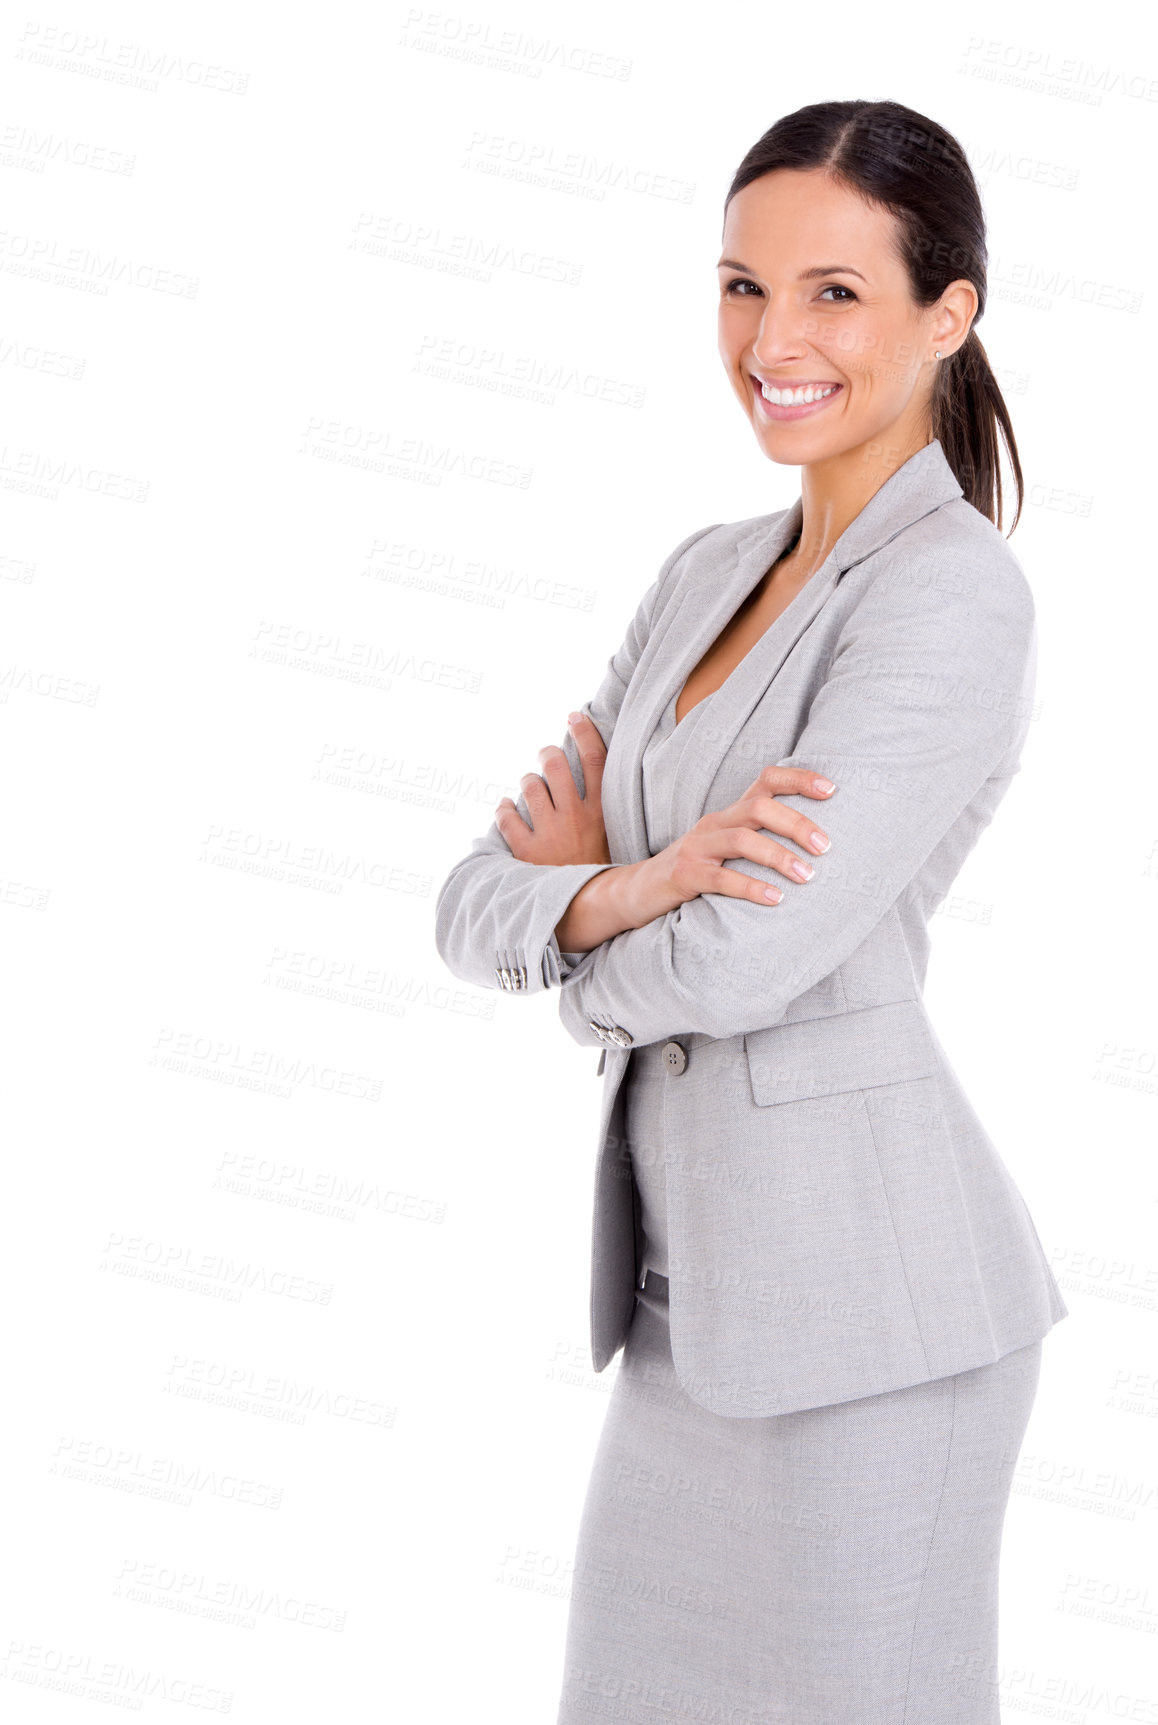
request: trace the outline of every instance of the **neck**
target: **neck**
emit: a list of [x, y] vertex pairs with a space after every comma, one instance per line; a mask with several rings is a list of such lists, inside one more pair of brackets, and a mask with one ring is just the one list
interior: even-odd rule
[[885, 482], [932, 439], [926, 435], [922, 441], [868, 442], [841, 454], [801, 467], [802, 528], [797, 543], [785, 553], [784, 563], [790, 563], [794, 571], [813, 573], [825, 562], [843, 534]]

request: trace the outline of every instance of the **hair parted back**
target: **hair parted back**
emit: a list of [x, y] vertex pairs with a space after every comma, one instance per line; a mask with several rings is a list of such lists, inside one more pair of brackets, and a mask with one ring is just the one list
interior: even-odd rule
[[1017, 526], [1023, 499], [1023, 476], [1008, 410], [976, 329], [986, 305], [987, 248], [984, 216], [977, 184], [960, 144], [946, 129], [915, 111], [892, 101], [847, 100], [811, 104], [779, 119], [747, 153], [734, 175], [724, 206], [745, 186], [774, 169], [821, 170], [896, 217], [902, 256], [917, 305], [932, 305], [952, 280], [969, 279], [978, 294], [978, 308], [966, 342], [948, 358], [937, 362], [931, 407], [932, 429], [967, 500], [1001, 529], [1002, 495], [998, 433], [1004, 442], [1015, 479], [1017, 506], [1010, 532]]

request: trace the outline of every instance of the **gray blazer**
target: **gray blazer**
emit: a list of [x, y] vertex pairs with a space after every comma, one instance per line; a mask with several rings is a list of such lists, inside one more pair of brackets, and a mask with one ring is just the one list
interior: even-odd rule
[[[808, 884], [795, 885], [747, 858], [728, 865], [784, 887], [775, 908], [708, 893], [640, 929], [621, 933], [572, 963], [560, 950], [552, 930], [581, 884], [608, 864], [544, 867], [515, 860], [495, 825], [449, 873], [436, 902], [436, 946], [452, 973], [474, 985], [527, 994], [557, 988], [561, 1020], [578, 1044], [604, 1047], [591, 1261], [591, 1352], [601, 1372], [626, 1340], [637, 1283], [637, 1217], [623, 1126], [623, 1078], [636, 1046], [676, 1040], [687, 1058], [668, 1083], [665, 1118], [671, 1341], [676, 1371], [689, 1396], [716, 1413], [751, 1417], [840, 1402], [975, 1368], [1042, 1337], [1067, 1311], [1025, 1204], [940, 1047], [921, 999], [929, 946], [927, 924], [1013, 779], [1031, 715], [1037, 637], [1031, 588], [1001, 532], [966, 501], [936, 439], [907, 461], [870, 499], [820, 568], [714, 694], [688, 742], [676, 795], [677, 831], [739, 798], [765, 764], [814, 767], [838, 786], [823, 804], [798, 795], [783, 800], [818, 819], [833, 841]], [[667, 702], [801, 525], [801, 499], [788, 510], [697, 530], [676, 546], [646, 593], [588, 711], [607, 747], [602, 805], [614, 865], [647, 858], [640, 757]], [[569, 733], [563, 745], [580, 790], [583, 774]]]

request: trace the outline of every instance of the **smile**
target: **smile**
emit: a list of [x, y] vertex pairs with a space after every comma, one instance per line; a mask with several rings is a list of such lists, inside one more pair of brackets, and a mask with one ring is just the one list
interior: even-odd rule
[[819, 410], [841, 392], [843, 384], [830, 381], [820, 381], [780, 386], [766, 382], [752, 374], [758, 400], [764, 413], [769, 417], [779, 420], [794, 419]]

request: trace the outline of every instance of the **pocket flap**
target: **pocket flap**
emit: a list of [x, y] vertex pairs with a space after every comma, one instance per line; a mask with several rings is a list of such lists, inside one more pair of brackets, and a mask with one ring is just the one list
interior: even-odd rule
[[921, 1003], [910, 999], [832, 1016], [777, 1025], [744, 1034], [753, 1098], [760, 1105], [794, 1101], [933, 1076], [937, 1070], [937, 1058]]

